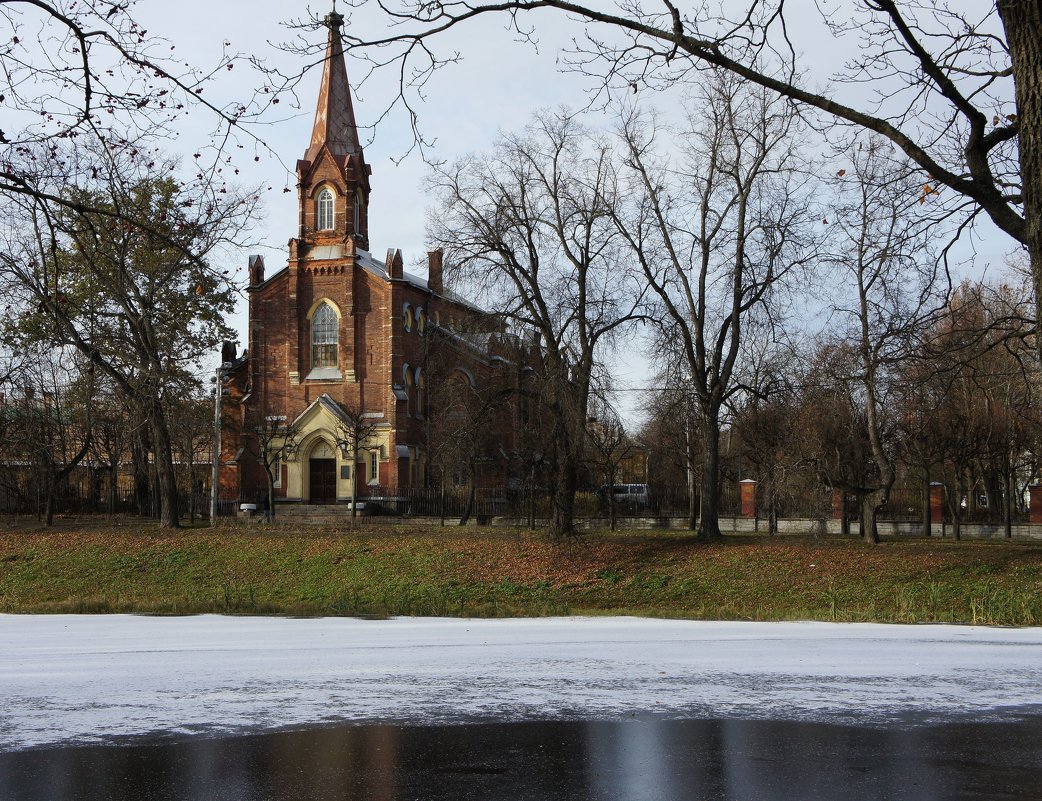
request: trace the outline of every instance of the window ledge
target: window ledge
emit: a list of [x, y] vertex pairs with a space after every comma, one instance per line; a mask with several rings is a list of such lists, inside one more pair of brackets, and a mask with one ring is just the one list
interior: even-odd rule
[[339, 369], [332, 367], [322, 367], [312, 369], [304, 379], [308, 381], [341, 381], [343, 377]]

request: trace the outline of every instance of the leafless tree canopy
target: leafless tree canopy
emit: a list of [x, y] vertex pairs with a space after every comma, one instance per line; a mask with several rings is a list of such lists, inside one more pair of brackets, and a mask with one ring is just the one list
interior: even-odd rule
[[593, 78], [594, 103], [617, 91], [659, 89], [679, 83], [698, 84], [707, 68], [720, 68], [823, 115], [825, 119], [871, 131], [891, 141], [919, 169], [924, 192], [939, 193], [945, 203], [971, 217], [982, 212], [1030, 254], [1037, 301], [1042, 287], [1042, 10], [1031, 0], [1000, 0], [957, 8], [941, 0], [818, 0], [819, 23], [851, 53], [846, 67], [834, 76], [813, 75], [811, 57], [797, 50], [791, 35], [808, 11], [781, 0], [700, 3], [685, 7], [666, 0], [629, 0], [608, 4], [589, 4], [567, 0], [512, 0], [505, 2], [378, 0], [390, 32], [377, 38], [354, 37], [351, 46], [377, 63], [399, 67], [404, 89], [423, 85], [436, 68], [459, 57], [437, 53], [438, 35], [483, 16], [504, 15], [517, 36], [537, 40], [542, 25], [568, 20], [576, 25], [575, 47], [565, 60], [566, 67]]
[[489, 154], [433, 169], [430, 185], [441, 204], [431, 217], [430, 238], [445, 249], [448, 263], [453, 263], [459, 285], [475, 289], [524, 336], [536, 335], [543, 350], [539, 393], [550, 412], [558, 492], [555, 496], [554, 529], [559, 536], [572, 534], [572, 506], [583, 447], [587, 404], [604, 349], [637, 316], [645, 290], [631, 278], [629, 249], [614, 223], [624, 200], [613, 149], [563, 113], [542, 115], [522, 134], [504, 137]]
[[795, 143], [799, 123], [789, 102], [720, 71], [714, 71], [689, 103], [689, 127], [679, 136], [685, 145], [682, 159], [671, 159], [658, 131], [638, 116], [627, 117], [622, 132], [635, 207], [616, 222], [653, 294], [662, 319], [662, 355], [674, 361], [679, 386], [690, 394], [704, 435], [700, 524], [703, 537], [719, 535], [715, 502], [719, 480], [718, 452], [722, 409], [743, 386], [738, 379], [748, 327], [757, 321], [756, 333], [762, 342], [775, 342], [783, 304], [778, 302], [818, 255], [808, 182], [798, 171], [802, 160]]

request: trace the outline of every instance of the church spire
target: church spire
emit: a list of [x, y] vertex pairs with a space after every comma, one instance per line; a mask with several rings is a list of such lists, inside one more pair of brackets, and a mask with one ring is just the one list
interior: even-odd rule
[[361, 154], [361, 147], [354, 115], [340, 29], [344, 21], [343, 15], [336, 13], [335, 9], [325, 17], [324, 22], [329, 31], [322, 78], [311, 141], [305, 155], [305, 161], [314, 162], [323, 145], [327, 146], [334, 156], [346, 157]]

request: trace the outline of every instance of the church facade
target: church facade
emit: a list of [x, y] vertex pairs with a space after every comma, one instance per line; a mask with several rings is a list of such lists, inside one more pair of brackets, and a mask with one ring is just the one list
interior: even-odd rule
[[[401, 251], [391, 248], [381, 260], [370, 253], [368, 226], [372, 171], [366, 161], [357, 131], [340, 30], [344, 18], [335, 12], [327, 16], [328, 43], [311, 139], [297, 167], [298, 216], [285, 267], [269, 275], [261, 256], [250, 257], [248, 348], [228, 369], [223, 393], [220, 497], [254, 502], [267, 491], [267, 465], [273, 474], [276, 498], [286, 502], [327, 504], [420, 486], [432, 481], [430, 457], [452, 416], [432, 403], [432, 382], [454, 381], [472, 396], [491, 381], [501, 386], [494, 417], [483, 419], [488, 454], [482, 457], [489, 481], [506, 481], [522, 411], [515, 392], [519, 370], [502, 368], [517, 363], [503, 355], [514, 346], [498, 320], [449, 292], [443, 287], [441, 251], [429, 252], [427, 279], [405, 272]], [[356, 444], [344, 438], [351, 425], [365, 429]]]

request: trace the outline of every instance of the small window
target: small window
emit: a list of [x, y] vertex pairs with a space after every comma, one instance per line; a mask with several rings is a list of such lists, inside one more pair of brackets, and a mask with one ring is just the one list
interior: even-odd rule
[[377, 484], [379, 479], [378, 465], [379, 461], [378, 451], [370, 451], [369, 458], [369, 484]]
[[363, 193], [360, 188], [356, 191], [353, 214], [353, 230], [355, 234], [359, 234], [361, 227], [361, 216], [363, 201]]
[[411, 332], [413, 325], [413, 309], [409, 304], [405, 304], [403, 311], [403, 324], [405, 332]]
[[327, 188], [322, 190], [318, 195], [317, 204], [317, 224], [316, 226], [318, 230], [332, 230], [334, 227], [334, 197], [332, 191]]
[[312, 319], [311, 331], [312, 349], [312, 368], [327, 367], [338, 367], [338, 333], [339, 321], [335, 311], [328, 303], [324, 303], [315, 313]]
[[281, 453], [275, 453], [271, 467], [273, 479], [273, 486], [276, 488], [281, 488], [282, 484], [281, 475]]
[[421, 308], [416, 311], [416, 321], [417, 331], [421, 336], [425, 333], [426, 325], [426, 312]]
[[[406, 405], [405, 412], [407, 416], [412, 416], [412, 399], [414, 384], [414, 375], [409, 369], [408, 364], [405, 367], [405, 383]], [[417, 407], [417, 412], [420, 410]]]

